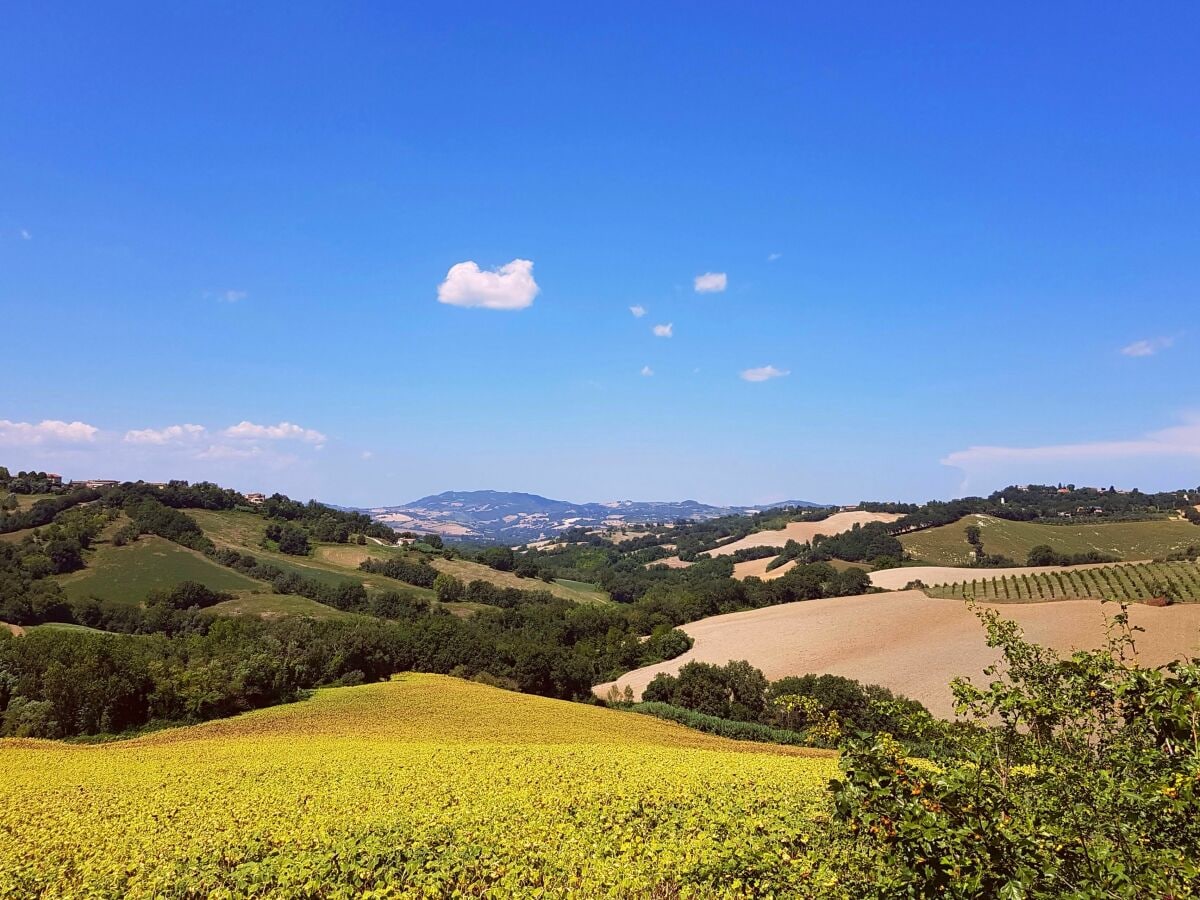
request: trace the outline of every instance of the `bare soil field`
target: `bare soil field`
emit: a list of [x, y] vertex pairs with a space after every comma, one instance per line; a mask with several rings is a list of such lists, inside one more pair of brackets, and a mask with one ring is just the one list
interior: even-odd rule
[[711, 556], [729, 555], [741, 549], [763, 546], [782, 547], [791, 539], [805, 544], [818, 534], [830, 536], [851, 530], [855, 524], [861, 525], [873, 522], [892, 522], [901, 517], [897, 514], [874, 513], [855, 511], [836, 513], [819, 522], [791, 522], [783, 529], [756, 532], [743, 538], [718, 547], [710, 552]]
[[915, 579], [927, 586], [962, 583], [978, 580], [1045, 573], [1062, 572], [1136, 564], [1137, 560], [1119, 563], [1092, 563], [1074, 566], [1011, 567], [1003, 568], [976, 568], [941, 566], [913, 566], [882, 570], [870, 573], [871, 585], [887, 590], [900, 590]]
[[[830, 673], [881, 685], [922, 702], [937, 716], [953, 716], [953, 701], [948, 682], [956, 675], [968, 675], [980, 681], [982, 669], [999, 658], [997, 652], [987, 647], [982, 625], [962, 601], [930, 598], [915, 590], [891, 593], [819, 599], [712, 617], [681, 627], [696, 640], [692, 649], [676, 659], [629, 672], [614, 682], [622, 689], [629, 684], [637, 697], [657, 672], [675, 673], [685, 663], [695, 660], [717, 664], [744, 658], [772, 679], [809, 673]], [[1110, 611], [1096, 601], [1073, 600], [1046, 603], [995, 606], [1006, 617], [1018, 622], [1031, 640], [1065, 651], [1102, 646], [1105, 636], [1105, 615]], [[1161, 609], [1140, 605], [1130, 607], [1131, 623], [1147, 629], [1137, 637], [1141, 664], [1156, 665], [1200, 652], [1200, 604], [1179, 604]], [[612, 683], [595, 687], [596, 695], [603, 696]]]
[[767, 571], [767, 566], [777, 557], [769, 557], [761, 559], [747, 561], [734, 564], [733, 578], [742, 579], [753, 576], [766, 580], [772, 580], [785, 574], [796, 565], [796, 560], [791, 560], [772, 570]]
[[644, 565], [646, 569], [654, 566], [663, 565], [669, 568], [686, 568], [693, 564], [682, 560], [677, 556], [673, 556], [653, 561]]

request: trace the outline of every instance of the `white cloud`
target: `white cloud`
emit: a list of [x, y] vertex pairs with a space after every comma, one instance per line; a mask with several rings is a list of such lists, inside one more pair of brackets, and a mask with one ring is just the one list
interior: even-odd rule
[[182, 424], [169, 426], [158, 430], [152, 429], [128, 430], [122, 439], [127, 443], [161, 445], [174, 442], [197, 439], [207, 433], [204, 426], [192, 424]]
[[635, 305], [628, 308], [635, 318], [640, 318], [646, 315], [647, 311], [642, 305]]
[[248, 292], [244, 290], [238, 290], [230, 289], [218, 293], [217, 298], [220, 302], [227, 303], [238, 303], [248, 297]]
[[94, 441], [99, 429], [91, 425], [78, 421], [68, 423], [60, 420], [44, 420], [39, 423], [15, 422], [7, 420], [0, 420], [0, 444], [9, 445], [35, 445], [49, 442], [56, 443], [88, 443]]
[[646, 365], [641, 369], [640, 374], [645, 377], [649, 377], [654, 375], [654, 371], [650, 366]]
[[237, 439], [296, 440], [319, 445], [326, 443], [327, 437], [322, 433], [312, 429], [306, 429], [298, 425], [284, 421], [274, 425], [262, 425], [243, 420], [236, 425], [228, 427], [222, 432], [224, 436]]
[[533, 277], [533, 261], [516, 259], [494, 271], [482, 271], [473, 260], [456, 264], [450, 268], [445, 279], [438, 287], [438, 302], [456, 306], [500, 310], [520, 310], [530, 306], [540, 290]]
[[940, 461], [943, 465], [967, 468], [994, 464], [1126, 459], [1164, 457], [1200, 457], [1200, 415], [1184, 417], [1183, 424], [1152, 432], [1137, 438], [1127, 440], [1099, 441], [1029, 447], [975, 446], [949, 454]]
[[777, 252], [773, 252], [768, 255], [767, 260], [769, 262], [773, 262], [778, 260], [782, 258], [783, 254]]
[[740, 374], [740, 377], [747, 382], [763, 382], [771, 379], [790, 375], [789, 371], [779, 369], [772, 365], [765, 366], [743, 370]]
[[32, 234], [26, 229], [22, 228], [19, 232], [20, 236], [22, 240], [28, 241], [32, 239]]
[[1120, 349], [1121, 354], [1132, 357], [1144, 357], [1154, 355], [1161, 350], [1171, 347], [1175, 339], [1171, 337], [1158, 337], [1134, 342]]
[[373, 451], [367, 450], [363, 450], [360, 455], [361, 459], [366, 460], [372, 459], [374, 455]]
[[725, 291], [727, 286], [727, 273], [713, 273], [709, 272], [695, 277], [694, 282], [694, 290], [698, 293], [712, 293]]
[[656, 337], [662, 337], [669, 338], [673, 336], [673, 323], [667, 323], [654, 325], [652, 329], [653, 333]]

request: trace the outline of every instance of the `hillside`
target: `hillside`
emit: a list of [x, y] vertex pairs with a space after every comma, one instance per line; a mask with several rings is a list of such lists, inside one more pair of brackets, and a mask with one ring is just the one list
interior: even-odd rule
[[1200, 603], [1200, 568], [1195, 561], [1169, 562], [1132, 563], [1110, 566], [1101, 565], [1040, 570], [1003, 570], [994, 573], [988, 570], [975, 570], [971, 581], [926, 582], [925, 592], [931, 596], [962, 599], [967, 597], [995, 602], [1036, 602], [1066, 599], [1090, 598], [1137, 604], [1161, 596], [1168, 596], [1175, 602]]
[[971, 547], [966, 542], [964, 531], [968, 525], [978, 525], [986, 553], [1003, 555], [1023, 564], [1031, 548], [1046, 544], [1059, 553], [1084, 553], [1094, 550], [1128, 560], [1156, 558], [1200, 544], [1200, 528], [1182, 519], [1158, 519], [1142, 521], [1076, 524], [1051, 524], [1012, 521], [973, 513], [951, 524], [903, 535], [899, 538], [905, 549], [915, 560], [937, 565], [964, 566], [969, 564]]
[[438, 534], [448, 539], [495, 541], [516, 544], [552, 537], [571, 527], [618, 527], [628, 524], [668, 523], [681, 519], [704, 520], [782, 506], [820, 507], [808, 501], [791, 501], [760, 507], [718, 507], [692, 501], [668, 502], [626, 501], [577, 503], [550, 499], [533, 494], [496, 491], [449, 491], [397, 506], [381, 506], [362, 511], [398, 530]]
[[[620, 688], [630, 685], [638, 696], [657, 672], [674, 673], [691, 660], [720, 664], [744, 658], [772, 679], [812, 672], [836, 674], [883, 686], [924, 703], [935, 715], [953, 716], [953, 704], [948, 682], [956, 675], [980, 676], [983, 668], [998, 658], [985, 644], [983, 627], [961, 600], [935, 599], [915, 590], [890, 593], [814, 600], [710, 617], [682, 627], [696, 642], [691, 650], [676, 658], [630, 672], [615, 681]], [[1106, 608], [1094, 600], [1074, 600], [1051, 603], [1003, 605], [1002, 614], [1023, 626], [1031, 640], [1062, 650], [1103, 645]], [[1130, 608], [1131, 621], [1147, 630], [1137, 638], [1141, 664], [1151, 666], [1200, 651], [1200, 605], [1188, 604], [1158, 609], [1140, 605]], [[610, 684], [597, 685], [596, 695], [603, 696]]]
[[712, 556], [731, 555], [739, 550], [762, 546], [782, 548], [790, 539], [800, 543], [810, 542], [817, 535], [833, 536], [851, 530], [854, 526], [875, 522], [889, 523], [901, 517], [897, 514], [851, 511], [835, 513], [824, 520], [813, 522], [789, 522], [783, 529], [758, 531], [738, 540], [721, 545], [710, 552]]
[[569, 896], [828, 896], [835, 881], [818, 843], [827, 780], [838, 771], [831, 754], [727, 741], [639, 715], [526, 696], [434, 675], [407, 675], [387, 683], [320, 691], [307, 701], [114, 745], [68, 746], [32, 740], [0, 741], [0, 829], [5, 835], [5, 853], [0, 854], [0, 896], [311, 896], [319, 883], [322, 896]]
[[268, 586], [208, 560], [203, 554], [153, 535], [144, 535], [137, 541], [122, 547], [113, 546], [110, 541], [100, 541], [88, 556], [86, 568], [58, 578], [68, 598], [75, 600], [91, 597], [114, 602], [136, 604], [142, 602], [151, 590], [167, 590], [184, 580], [198, 582], [215, 591], [242, 592], [264, 592], [269, 590]]

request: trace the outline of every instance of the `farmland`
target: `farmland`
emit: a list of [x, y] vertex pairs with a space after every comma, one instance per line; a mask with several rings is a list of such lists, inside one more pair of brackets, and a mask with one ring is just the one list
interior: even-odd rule
[[117, 896], [130, 898], [216, 896], [430, 897], [627, 896], [683, 897], [828, 896], [834, 893], [834, 861], [820, 847], [826, 783], [837, 771], [831, 754], [721, 740], [647, 717], [507, 692], [440, 676], [406, 675], [387, 683], [319, 691], [311, 700], [119, 744], [70, 746], [37, 741], [0, 741], [0, 824], [6, 847], [0, 858], [0, 896]]
[[738, 540], [724, 544], [709, 552], [714, 556], [729, 555], [739, 550], [762, 546], [783, 547], [790, 539], [802, 543], [810, 542], [816, 535], [832, 536], [849, 530], [855, 526], [875, 522], [891, 522], [900, 517], [896, 514], [850, 511], [836, 513], [820, 521], [810, 521], [789, 522], [781, 529], [756, 531]]
[[913, 559], [937, 565], [964, 566], [969, 564], [971, 547], [965, 540], [965, 528], [974, 524], [980, 528], [982, 541], [987, 554], [1004, 555], [1022, 564], [1033, 547], [1046, 544], [1059, 554], [1085, 553], [1094, 550], [1126, 560], [1138, 560], [1158, 558], [1200, 543], [1200, 528], [1182, 519], [1160, 519], [1143, 521], [1076, 524], [1047, 524], [1006, 520], [984, 515], [969, 515], [952, 524], [910, 533], [899, 537], [905, 550]]
[[[882, 685], [925, 704], [936, 716], [954, 715], [949, 682], [956, 675], [977, 675], [998, 656], [986, 646], [982, 626], [961, 599], [931, 598], [918, 591], [898, 591], [887, 593], [817, 599], [710, 617], [682, 626], [695, 642], [693, 648], [680, 656], [627, 673], [616, 680], [619, 689], [629, 685], [638, 696], [657, 672], [675, 673], [688, 661], [722, 664], [744, 658], [772, 679], [813, 672], [834, 674]], [[1096, 600], [1068, 600], [1052, 603], [1003, 606], [1003, 615], [1016, 621], [1036, 641], [1060, 650], [1103, 645], [1107, 610]], [[1200, 605], [1182, 604], [1162, 609], [1138, 605], [1130, 609], [1132, 623], [1147, 628], [1137, 641], [1143, 664], [1156, 665], [1200, 650]], [[601, 683], [594, 691], [602, 697], [610, 685]]]
[[998, 577], [991, 575], [985, 570], [972, 570], [970, 580], [930, 586], [926, 591], [930, 596], [961, 599], [968, 597], [991, 602], [1032, 602], [1066, 599], [1091, 598], [1130, 602], [1139, 602], [1160, 595], [1164, 587], [1174, 600], [1181, 602], [1200, 602], [1200, 567], [1194, 562], [1181, 561], [1110, 566], [1073, 567], [1048, 572], [1014, 573], [1010, 570]]
[[60, 578], [60, 582], [69, 599], [92, 597], [124, 603], [140, 603], [151, 590], [168, 589], [185, 580], [195, 581], [217, 591], [266, 591], [267, 587], [263, 584], [208, 560], [202, 554], [158, 537], [146, 535], [134, 543], [121, 547], [102, 542], [90, 557], [87, 568]]

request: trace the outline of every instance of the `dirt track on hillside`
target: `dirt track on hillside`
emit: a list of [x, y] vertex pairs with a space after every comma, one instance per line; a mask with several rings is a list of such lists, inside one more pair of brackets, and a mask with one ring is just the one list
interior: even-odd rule
[[[956, 675], [980, 676], [981, 670], [999, 656], [986, 646], [982, 626], [962, 601], [930, 598], [915, 590], [807, 601], [712, 617], [682, 627], [696, 641], [692, 650], [678, 658], [628, 673], [616, 681], [619, 688], [631, 685], [637, 697], [657, 672], [676, 673], [682, 664], [693, 660], [721, 664], [733, 659], [746, 659], [772, 679], [809, 673], [831, 673], [881, 685], [925, 703], [936, 715], [952, 716], [953, 704], [948, 682]], [[1063, 651], [1103, 645], [1105, 616], [1098, 601], [1073, 600], [996, 606], [1003, 616], [1019, 622], [1030, 639]], [[1131, 622], [1147, 629], [1137, 637], [1140, 660], [1144, 665], [1158, 665], [1182, 656], [1200, 654], [1200, 604], [1179, 604], [1161, 609], [1138, 605], [1130, 607]], [[610, 683], [594, 688], [599, 697], [607, 693]]]
[[803, 544], [810, 541], [818, 534], [830, 536], [851, 530], [855, 524], [861, 525], [873, 522], [891, 522], [901, 517], [895, 514], [875, 513], [856, 511], [836, 513], [819, 522], [791, 522], [783, 529], [756, 532], [738, 540], [721, 546], [709, 552], [713, 556], [729, 555], [741, 549], [763, 546], [782, 547], [791, 539]]

